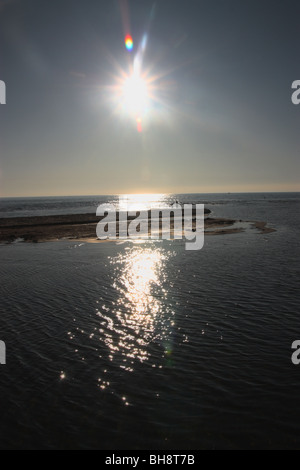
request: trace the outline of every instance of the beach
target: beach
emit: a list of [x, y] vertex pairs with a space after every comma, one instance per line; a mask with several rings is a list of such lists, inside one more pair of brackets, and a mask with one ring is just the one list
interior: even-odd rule
[[203, 449], [298, 449], [299, 445], [298, 426], [300, 411], [298, 387], [299, 366], [292, 364], [292, 343], [299, 338], [299, 194], [177, 195], [168, 198], [167, 205], [178, 199], [182, 203], [205, 203], [205, 240], [202, 250], [186, 251], [184, 240], [168, 240], [96, 242], [97, 204], [114, 201], [114, 197], [17, 199], [2, 201], [1, 234], [0, 254], [1, 318], [0, 339], [6, 343], [6, 364], [1, 367], [1, 449], [154, 449], [158, 450]]

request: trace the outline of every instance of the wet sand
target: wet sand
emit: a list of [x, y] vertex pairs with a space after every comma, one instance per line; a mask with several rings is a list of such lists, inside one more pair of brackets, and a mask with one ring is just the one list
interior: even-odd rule
[[253, 228], [260, 230], [260, 233], [269, 233], [277, 231], [273, 228], [267, 227], [267, 223], [265, 222], [259, 221], [255, 221], [257, 222], [251, 222]]
[[[64, 239], [75, 240], [81, 240], [93, 242], [97, 241], [96, 230], [96, 225], [102, 219], [94, 214], [73, 214], [69, 215], [40, 216], [28, 217], [4, 218], [0, 219], [0, 242], [13, 242], [17, 240], [28, 242], [36, 242], [55, 241]], [[205, 234], [210, 235], [225, 234], [242, 232], [244, 228], [233, 228], [236, 220], [232, 219], [217, 218], [205, 217]], [[267, 227], [265, 222], [251, 222], [254, 228], [258, 229], [262, 233], [268, 233], [275, 230]], [[209, 209], [205, 209], [205, 215], [210, 213]], [[128, 219], [133, 220], [135, 216]], [[117, 235], [118, 233], [118, 223], [117, 225]], [[172, 217], [171, 219], [171, 228], [172, 226]]]

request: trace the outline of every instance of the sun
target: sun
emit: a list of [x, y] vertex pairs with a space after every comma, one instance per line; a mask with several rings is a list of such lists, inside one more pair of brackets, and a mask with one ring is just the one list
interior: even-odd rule
[[134, 58], [128, 57], [129, 61], [128, 68], [125, 69], [111, 57], [112, 63], [117, 72], [116, 75], [112, 75], [114, 83], [106, 88], [110, 91], [106, 98], [114, 104], [114, 113], [126, 121], [131, 120], [135, 122], [137, 131], [142, 132], [145, 124], [147, 126], [151, 121], [156, 120], [163, 122], [170, 117], [169, 112], [168, 97], [172, 88], [172, 83], [164, 79], [171, 71], [166, 71], [159, 73], [155, 72], [155, 64], [150, 64], [145, 68], [143, 64], [144, 55], [147, 41], [146, 34], [140, 44], [137, 48], [137, 52]]
[[123, 86], [122, 92], [124, 103], [126, 110], [133, 114], [136, 119], [139, 118], [147, 106], [149, 95], [146, 81], [137, 73], [133, 73], [133, 74], [125, 79]]

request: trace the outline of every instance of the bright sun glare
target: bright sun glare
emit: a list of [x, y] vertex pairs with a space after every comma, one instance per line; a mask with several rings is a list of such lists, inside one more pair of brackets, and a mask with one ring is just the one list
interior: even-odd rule
[[147, 104], [148, 98], [148, 92], [146, 82], [136, 73], [126, 79], [123, 86], [123, 93], [124, 103], [129, 112], [134, 113], [136, 118], [138, 117], [145, 108]]
[[110, 87], [112, 91], [111, 98], [115, 105], [115, 112], [124, 117], [128, 117], [136, 122], [137, 131], [142, 133], [144, 122], [149, 122], [149, 117], [151, 114], [151, 119], [158, 117], [162, 117], [163, 113], [167, 110], [164, 95], [166, 89], [170, 91], [170, 83], [164, 84], [162, 79], [169, 72], [165, 72], [158, 74], [153, 74], [153, 65], [143, 68], [143, 61], [148, 38], [145, 32], [134, 56], [128, 56], [129, 62], [128, 70], [124, 70], [118, 63], [114, 61], [114, 65], [117, 70], [117, 74], [114, 78], [116, 83]]

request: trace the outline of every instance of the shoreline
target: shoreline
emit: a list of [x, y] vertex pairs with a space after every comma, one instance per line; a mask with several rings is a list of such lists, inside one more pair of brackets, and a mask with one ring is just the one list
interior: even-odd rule
[[[71, 214], [44, 216], [21, 217], [5, 218], [0, 219], [0, 243], [12, 243], [16, 241], [32, 242], [34, 243], [63, 240], [67, 240], [97, 242], [110, 241], [108, 240], [98, 240], [96, 234], [96, 224], [104, 217], [98, 217], [91, 212], [86, 214]], [[244, 228], [237, 228], [233, 227], [235, 223], [243, 221], [224, 218], [212, 218], [208, 216], [204, 220], [204, 231], [205, 235], [213, 235], [237, 233], [243, 232]], [[260, 231], [259, 233], [270, 233], [276, 230], [268, 227], [266, 222], [252, 221], [246, 221], [254, 228]], [[111, 241], [123, 240], [118, 238], [118, 223], [119, 217], [117, 212], [117, 238]], [[211, 214], [209, 210], [205, 208], [205, 215]], [[128, 217], [129, 222], [137, 216]], [[172, 227], [172, 216], [171, 218], [171, 229]], [[193, 218], [193, 223], [195, 222], [195, 218]]]

